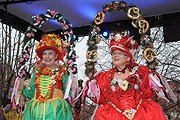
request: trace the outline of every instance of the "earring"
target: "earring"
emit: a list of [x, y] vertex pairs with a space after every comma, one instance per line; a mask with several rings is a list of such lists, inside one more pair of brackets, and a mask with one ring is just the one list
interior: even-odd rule
[[129, 61], [126, 61], [127, 66], [129, 63]]

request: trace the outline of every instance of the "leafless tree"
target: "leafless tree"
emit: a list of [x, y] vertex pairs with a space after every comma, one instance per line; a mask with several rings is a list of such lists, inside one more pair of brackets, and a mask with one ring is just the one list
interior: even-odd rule
[[[13, 72], [16, 72], [16, 67], [18, 63], [19, 56], [21, 53], [22, 48], [22, 43], [24, 36], [25, 35], [21, 32], [17, 30], [16, 30], [11, 26], [5, 25], [7, 24], [0, 23], [0, 58], [0, 79], [0, 93], [4, 93], [3, 92], [5, 88], [5, 84], [6, 86], [8, 76]], [[30, 60], [27, 64], [28, 70], [27, 72], [31, 72], [30, 71], [32, 67], [31, 65], [34, 64], [32, 59], [34, 56], [33, 57], [34, 50], [31, 51], [32, 54]], [[1, 94], [0, 99], [0, 107], [2, 104], [2, 98], [6, 97], [8, 97], [3, 95], [5, 94]], [[36, 42], [32, 42], [34, 43]], [[34, 44], [33, 45], [34, 48]]]

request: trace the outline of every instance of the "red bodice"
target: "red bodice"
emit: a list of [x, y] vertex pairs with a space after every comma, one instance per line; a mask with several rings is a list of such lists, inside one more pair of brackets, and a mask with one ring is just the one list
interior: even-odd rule
[[111, 102], [122, 111], [126, 110], [127, 109], [136, 109], [136, 108], [138, 105], [141, 98], [152, 98], [153, 96], [153, 95], [149, 87], [148, 82], [149, 84], [148, 77], [149, 73], [148, 68], [147, 68], [143, 66], [139, 67], [137, 72], [135, 73], [139, 75], [139, 74], [143, 75], [142, 78], [139, 89], [134, 89], [134, 86], [136, 82], [137, 81], [141, 81], [140, 80], [136, 78], [136, 81], [135, 81], [129, 80], [129, 84], [131, 85], [131, 88], [129, 88], [125, 91], [118, 86], [116, 88], [114, 92], [110, 86], [110, 75], [112, 71], [112, 69], [104, 73], [99, 73], [101, 74], [97, 75], [95, 79], [96, 79], [97, 83], [98, 84], [100, 88], [101, 94], [99, 102], [99, 104], [105, 105], [109, 100]]
[[[149, 77], [149, 72], [148, 68], [144, 66], [140, 66], [133, 74], [128, 76], [128, 88], [124, 91], [122, 86], [120, 87], [119, 88], [119, 83], [115, 90], [111, 88], [110, 83], [112, 83], [112, 81], [110, 81], [112, 72], [112, 69], [104, 73], [101, 73], [96, 76], [97, 85], [99, 86], [100, 90], [100, 97], [98, 103], [100, 105], [97, 110], [95, 116], [95, 120], [111, 120], [109, 119], [116, 120], [167, 120], [164, 114], [160, 105], [148, 99], [153, 97], [153, 93], [149, 87], [149, 82], [148, 75]], [[139, 87], [136, 86], [138, 85]]]
[[117, 103], [118, 104], [116, 104], [119, 109], [120, 107], [122, 111], [123, 111], [127, 109], [132, 109], [130, 108], [136, 109], [136, 108], [139, 103], [139, 101], [141, 98], [140, 92], [138, 90], [128, 89], [125, 91], [120, 88], [119, 89], [119, 85], [116, 90], [115, 92], [114, 90], [114, 98], [117, 99], [113, 101]]
[[[56, 80], [56, 83], [54, 84], [50, 84], [48, 90], [47, 95], [49, 92], [49, 97], [46, 99], [52, 99], [52, 98], [54, 87], [58, 89], [61, 89], [63, 92], [63, 84], [62, 80]], [[35, 82], [37, 86], [37, 94], [36, 99], [37, 99], [41, 96], [41, 92], [40, 83]], [[41, 79], [40, 75], [39, 78], [35, 78], [37, 79]], [[48, 84], [50, 83], [45, 83]], [[50, 82], [51, 82], [51, 81], [50, 80]]]

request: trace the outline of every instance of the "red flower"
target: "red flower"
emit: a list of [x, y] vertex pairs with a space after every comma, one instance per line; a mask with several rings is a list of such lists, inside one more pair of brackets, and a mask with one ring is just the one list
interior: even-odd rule
[[53, 45], [55, 45], [57, 43], [54, 41], [49, 42]]
[[47, 39], [44, 37], [40, 40], [43, 40], [39, 42], [41, 42]]

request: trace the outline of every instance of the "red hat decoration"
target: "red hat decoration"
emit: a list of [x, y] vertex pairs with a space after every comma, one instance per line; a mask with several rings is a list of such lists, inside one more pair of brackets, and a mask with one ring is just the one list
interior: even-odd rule
[[128, 36], [123, 36], [119, 34], [116, 35], [112, 38], [110, 43], [109, 45], [111, 52], [111, 53], [115, 50], [119, 50], [127, 54], [130, 58], [130, 62], [136, 62], [138, 49], [139, 49], [138, 43], [130, 37]]
[[63, 59], [66, 53], [66, 47], [67, 43], [65, 41], [61, 40], [60, 36], [55, 34], [45, 34], [42, 39], [41, 39], [39, 43], [36, 47], [36, 52], [38, 57], [42, 60], [42, 53], [45, 49], [49, 49], [49, 48], [53, 50], [58, 54], [58, 59], [57, 57], [56, 61], [59, 60], [63, 61]]

